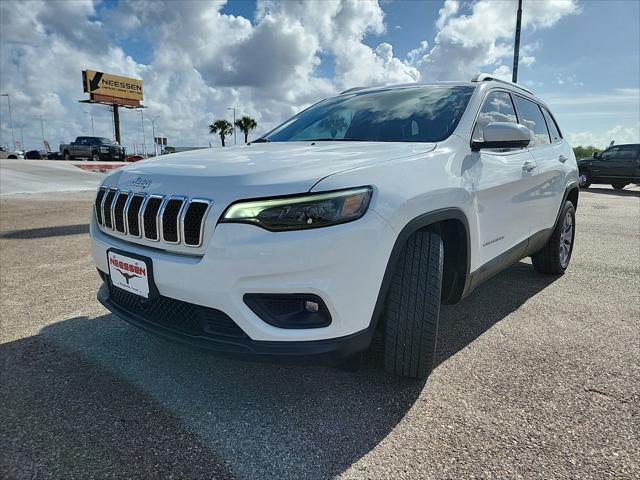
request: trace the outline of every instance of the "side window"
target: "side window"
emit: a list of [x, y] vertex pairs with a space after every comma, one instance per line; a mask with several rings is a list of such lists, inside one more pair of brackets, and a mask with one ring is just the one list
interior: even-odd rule
[[548, 111], [544, 107], [542, 110], [546, 121], [551, 138], [552, 143], [559, 142], [562, 138], [561, 134], [555, 121]]
[[617, 156], [619, 149], [619, 147], [611, 147], [603, 152], [601, 156], [601, 159], [607, 161], [605, 160], [610, 160]]
[[520, 96], [516, 96], [516, 103], [522, 118], [520, 123], [527, 127], [531, 131], [533, 139], [531, 143], [532, 147], [550, 144], [550, 138], [543, 115], [539, 106], [535, 103]]
[[633, 145], [626, 145], [621, 147], [620, 145], [618, 155], [617, 153], [616, 158], [621, 160], [628, 161], [635, 159], [637, 152], [637, 147]]
[[487, 96], [478, 115], [472, 138], [473, 141], [484, 141], [483, 130], [488, 124], [494, 122], [504, 122], [517, 123], [517, 118], [514, 106], [510, 94], [506, 92], [498, 91], [494, 92], [490, 92]]

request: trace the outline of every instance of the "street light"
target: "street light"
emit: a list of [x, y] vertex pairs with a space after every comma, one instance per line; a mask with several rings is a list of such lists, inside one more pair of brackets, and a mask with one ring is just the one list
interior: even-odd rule
[[235, 126], [236, 118], [236, 111], [235, 107], [228, 107], [227, 110], [232, 110], [233, 112], [233, 129], [234, 141], [234, 145], [236, 145], [236, 124]]
[[10, 95], [7, 93], [5, 94], [0, 94], [0, 96], [6, 96], [8, 101], [9, 113], [10, 121], [10, 125], [12, 137], [13, 145], [14, 150], [16, 150], [16, 145], [13, 126], [12, 115], [10, 99]]
[[90, 115], [91, 120], [92, 136], [95, 136], [94, 125], [94, 121], [93, 117], [92, 112], [88, 111], [84, 111], [84, 113]]

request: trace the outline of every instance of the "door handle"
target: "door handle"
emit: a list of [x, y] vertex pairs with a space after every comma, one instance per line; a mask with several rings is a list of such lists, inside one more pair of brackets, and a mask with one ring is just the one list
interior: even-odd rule
[[558, 158], [558, 159], [561, 163], [565, 163], [568, 159], [567, 157], [561, 154]]
[[526, 172], [530, 172], [535, 169], [537, 165], [536, 164], [535, 162], [528, 161], [524, 163], [522, 169]]

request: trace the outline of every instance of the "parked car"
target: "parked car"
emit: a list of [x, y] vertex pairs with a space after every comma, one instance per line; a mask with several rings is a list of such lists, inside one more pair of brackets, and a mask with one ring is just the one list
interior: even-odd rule
[[69, 160], [79, 158], [87, 158], [93, 161], [102, 161], [107, 160], [124, 161], [125, 155], [125, 148], [107, 138], [101, 137], [93, 137], [84, 136], [77, 137], [75, 141], [70, 144], [61, 144], [59, 151], [65, 160]]
[[627, 185], [631, 183], [640, 183], [640, 144], [624, 144], [611, 146], [601, 153], [594, 152], [592, 157], [583, 158], [578, 160], [579, 176], [579, 183], [581, 188], [588, 188], [592, 183], [605, 184], [610, 184], [616, 189], [622, 189]]
[[0, 159], [23, 159], [24, 157], [23, 152], [18, 150], [10, 150], [4, 147], [5, 146], [0, 146]]
[[170, 154], [152, 161], [120, 168], [106, 176], [96, 195], [90, 231], [93, 257], [103, 281], [97, 299], [116, 315], [141, 328], [175, 340], [227, 354], [267, 358], [285, 356], [337, 363], [360, 357], [378, 331], [382, 334], [386, 370], [407, 377], [425, 377], [433, 369], [440, 303], [454, 304], [496, 273], [529, 255], [537, 272], [561, 276], [568, 267], [572, 253], [578, 197], [578, 170], [575, 157], [548, 107], [527, 89], [483, 74], [472, 81], [354, 89], [311, 106], [250, 145]]
[[25, 158], [28, 159], [40, 159], [44, 158], [42, 153], [40, 151], [36, 150], [30, 150], [32, 151], [27, 151], [25, 154]]

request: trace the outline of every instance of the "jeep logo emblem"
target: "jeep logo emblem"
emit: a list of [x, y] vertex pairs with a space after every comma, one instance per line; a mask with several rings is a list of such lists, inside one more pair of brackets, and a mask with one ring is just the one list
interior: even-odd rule
[[144, 189], [151, 185], [152, 181], [139, 177], [136, 179], [131, 181], [131, 186], [134, 187]]

